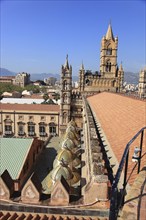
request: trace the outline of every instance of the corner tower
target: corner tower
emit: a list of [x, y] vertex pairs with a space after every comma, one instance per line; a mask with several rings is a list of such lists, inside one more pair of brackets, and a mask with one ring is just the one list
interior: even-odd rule
[[116, 37], [114, 37], [111, 24], [109, 24], [107, 32], [105, 36], [103, 36], [101, 43], [100, 61], [100, 72], [101, 76], [105, 77], [106, 78], [113, 78], [117, 76], [117, 54], [118, 42], [118, 38]]
[[80, 69], [79, 72], [79, 88], [80, 92], [83, 92], [84, 90], [84, 79], [85, 71], [83, 63], [83, 61]]
[[60, 99], [61, 97], [60, 104], [60, 134], [63, 135], [66, 129], [68, 123], [71, 119], [71, 102], [72, 84], [72, 68], [71, 64], [69, 67], [68, 59], [68, 55], [67, 54], [65, 63], [66, 64], [62, 65], [61, 72], [61, 90]]

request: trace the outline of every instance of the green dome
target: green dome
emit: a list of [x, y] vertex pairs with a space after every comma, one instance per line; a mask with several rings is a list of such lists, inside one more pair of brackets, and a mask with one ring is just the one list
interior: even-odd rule
[[67, 138], [64, 140], [63, 141], [61, 144], [61, 146], [62, 148], [71, 150], [71, 149], [75, 148], [75, 144], [74, 144], [73, 140], [72, 140], [68, 138]]
[[78, 185], [80, 180], [81, 180], [81, 177], [79, 173], [75, 171], [72, 172], [73, 176], [72, 179], [67, 181], [69, 185], [73, 186], [77, 186]]
[[77, 125], [75, 121], [71, 120], [68, 124], [69, 125], [73, 125], [71, 126], [77, 127]]
[[75, 127], [71, 125], [69, 125], [66, 130], [66, 133], [71, 132], [74, 134], [77, 139], [79, 139], [79, 135]]
[[71, 151], [66, 149], [61, 149], [58, 153], [54, 161], [53, 166], [54, 167], [55, 167], [61, 163], [62, 161], [66, 164], [70, 164], [68, 163], [72, 162], [73, 158], [73, 155]]
[[53, 186], [53, 182], [51, 178], [51, 171], [42, 182], [43, 193], [46, 194], [50, 194]]
[[62, 175], [66, 180], [70, 180], [74, 177], [73, 176], [71, 169], [67, 166], [64, 165], [60, 163], [58, 166], [53, 169], [51, 175], [51, 179], [55, 182], [59, 179], [61, 178]]
[[80, 159], [75, 155], [77, 154], [73, 154], [72, 151], [65, 149], [61, 149], [58, 153], [58, 154], [55, 159], [53, 163], [53, 166], [54, 168], [57, 167], [61, 162], [62, 164], [62, 160], [66, 165], [70, 165], [72, 167], [78, 167], [81, 163]]
[[77, 167], [80, 165], [81, 165], [81, 160], [77, 157], [76, 156], [72, 162], [72, 166], [76, 168]]
[[77, 140], [76, 136], [75, 135], [72, 131], [69, 131], [65, 133], [64, 138], [65, 140], [67, 137], [70, 138], [72, 140], [76, 139]]

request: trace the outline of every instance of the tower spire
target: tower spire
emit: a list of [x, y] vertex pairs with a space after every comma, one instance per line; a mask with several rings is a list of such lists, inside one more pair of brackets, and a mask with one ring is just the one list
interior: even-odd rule
[[84, 67], [83, 60], [80, 68], [80, 70], [84, 70]]
[[119, 68], [120, 71], [124, 71], [123, 70], [122, 60]]
[[64, 66], [65, 68], [69, 69], [68, 57], [68, 53], [66, 56], [66, 60]]
[[113, 31], [112, 30], [111, 21], [110, 21], [106, 35], [106, 39], [110, 39], [114, 40]]

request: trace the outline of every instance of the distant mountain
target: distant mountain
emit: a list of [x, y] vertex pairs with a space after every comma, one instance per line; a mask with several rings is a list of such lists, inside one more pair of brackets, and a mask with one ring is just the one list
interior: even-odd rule
[[60, 75], [59, 74], [45, 73], [34, 73], [30, 74], [30, 77], [32, 81], [40, 80], [44, 80], [46, 78], [50, 77], [54, 77], [58, 79], [60, 78]]
[[[44, 73], [31, 73], [30, 75], [31, 81], [41, 80], [45, 80], [43, 79], [50, 77], [54, 77], [58, 79], [56, 80], [60, 80], [60, 74]], [[124, 81], [130, 84], [138, 84], [139, 78], [139, 73], [127, 72], [125, 72], [124, 77]], [[0, 68], [0, 76], [13, 76], [17, 74], [17, 73], [11, 71], [5, 68]], [[78, 77], [77, 75], [73, 75], [73, 77], [72, 75], [73, 81], [78, 81]]]
[[[60, 74], [45, 73], [41, 73], [35, 74], [37, 73], [32, 73], [31, 76], [31, 80], [33, 81], [40, 80], [44, 80], [45, 78], [54, 77], [58, 79], [56, 80], [60, 80]], [[78, 76], [74, 76], [73, 74], [72, 79], [73, 77], [73, 81], [78, 81]]]
[[124, 75], [124, 81], [128, 83], [129, 84], [138, 84], [139, 80], [139, 73], [127, 72], [125, 72]]
[[16, 75], [16, 73], [9, 70], [5, 68], [0, 68], [0, 76], [12, 76]]

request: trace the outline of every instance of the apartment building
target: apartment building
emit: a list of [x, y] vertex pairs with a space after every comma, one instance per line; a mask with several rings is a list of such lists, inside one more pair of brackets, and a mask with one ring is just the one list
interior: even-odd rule
[[55, 105], [35, 104], [15, 104], [1, 103], [0, 130], [0, 134], [5, 137], [37, 137], [44, 140], [51, 135], [59, 135], [59, 105]]

